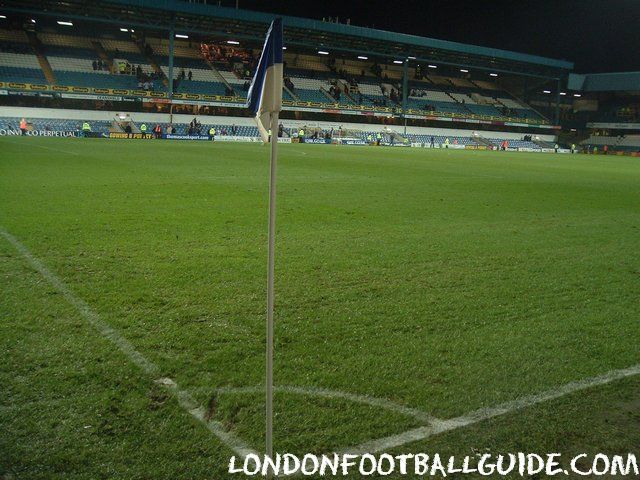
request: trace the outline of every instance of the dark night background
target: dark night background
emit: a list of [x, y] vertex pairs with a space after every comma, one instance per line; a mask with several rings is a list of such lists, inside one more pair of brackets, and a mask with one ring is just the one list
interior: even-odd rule
[[[382, 0], [342, 1], [305, 0], [270, 2], [255, 0], [239, 0], [240, 8], [316, 19], [339, 16], [341, 24], [349, 17], [352, 25], [373, 27], [386, 30], [546, 56], [575, 62], [577, 72], [640, 71], [640, 0], [441, 0], [403, 1]], [[225, 6], [235, 6], [235, 0], [224, 0], [220, 3]]]

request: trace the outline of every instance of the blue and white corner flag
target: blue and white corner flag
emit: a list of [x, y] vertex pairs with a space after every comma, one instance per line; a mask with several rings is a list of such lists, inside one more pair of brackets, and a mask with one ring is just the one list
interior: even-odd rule
[[259, 132], [264, 142], [268, 142], [268, 130], [271, 124], [271, 114], [280, 112], [282, 101], [283, 77], [283, 30], [281, 18], [275, 18], [269, 28], [261, 56], [248, 93], [247, 106], [255, 118]]

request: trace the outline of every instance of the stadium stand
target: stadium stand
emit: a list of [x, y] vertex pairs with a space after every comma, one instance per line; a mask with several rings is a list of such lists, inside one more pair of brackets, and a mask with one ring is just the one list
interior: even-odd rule
[[[169, 76], [168, 41], [157, 38], [145, 39], [149, 52], [145, 55], [145, 50], [135, 38], [88, 37], [49, 32], [37, 33], [37, 39], [42, 46], [42, 53], [49, 62], [56, 85], [113, 89], [166, 91], [164, 78]], [[289, 66], [286, 71], [289, 81], [283, 99], [293, 102], [308, 102], [321, 105], [340, 105], [369, 108], [383, 107], [396, 108], [402, 107], [401, 70], [392, 66], [381, 67], [376, 64], [342, 60], [339, 65], [308, 55], [284, 55]], [[418, 75], [418, 68], [412, 68], [411, 92], [407, 99], [407, 108], [419, 113], [454, 115], [462, 117], [517, 118], [543, 122], [547, 121], [531, 108], [512, 98], [492, 82], [434, 75]], [[199, 49], [188, 42], [177, 41], [175, 45], [174, 70], [174, 91], [178, 93], [245, 97], [248, 77], [242, 73], [251, 65], [246, 58], [238, 60], [215, 59], [210, 63]], [[1, 30], [2, 51], [0, 58], [0, 81], [47, 84], [46, 75], [24, 32]], [[249, 52], [247, 57], [252, 58], [254, 52]], [[95, 68], [96, 60], [101, 68]]]
[[[357, 124], [352, 130], [354, 139], [364, 140], [385, 125], [385, 141], [396, 144], [425, 143], [434, 134], [436, 143], [448, 137], [454, 147], [491, 148], [509, 138], [511, 148], [548, 149], [556, 139], [545, 138], [547, 144], [525, 139], [525, 133], [555, 137], [551, 96], [534, 97], [527, 90], [527, 78], [557, 78], [568, 74], [573, 65], [569, 62], [461, 44], [446, 49], [432, 39], [399, 35], [393, 38], [406, 44], [406, 50], [390, 58], [388, 32], [342, 25], [337, 33], [327, 25], [291, 17], [285, 29], [283, 120], [295, 132], [300, 125], [287, 123], [294, 118]], [[0, 25], [0, 87], [5, 105], [94, 110], [121, 109], [138, 118], [137, 112], [165, 114], [161, 124], [189, 111], [202, 117], [201, 131], [213, 126], [219, 131], [232, 132], [231, 121], [206, 122], [205, 115], [239, 118], [246, 114], [244, 107], [250, 80], [260, 54], [265, 30], [271, 16], [256, 12], [232, 13], [212, 5], [202, 6], [203, 15], [194, 15], [183, 2], [162, 3], [153, 9], [131, 2], [131, 12], [141, 10], [154, 15], [153, 25], [121, 20], [111, 23], [89, 11], [86, 18], [71, 17], [73, 22], [58, 22], [53, 12], [71, 9], [79, 0], [60, 3], [50, 0], [41, 0], [48, 13], [11, 14]], [[78, 114], [72, 119], [41, 118], [32, 125], [37, 131], [76, 131], [84, 116]], [[629, 110], [628, 103], [610, 104], [608, 118], [636, 119], [638, 110]], [[99, 116], [93, 132], [118, 133], [118, 124]], [[244, 124], [233, 129], [237, 136], [256, 135], [254, 127]], [[176, 134], [188, 133], [188, 122], [173, 120]], [[477, 136], [459, 133], [471, 128], [481, 131]], [[318, 127], [313, 134], [330, 135], [330, 131]], [[419, 58], [433, 58], [434, 64], [421, 63]], [[3, 114], [14, 122], [19, 114]], [[102, 3], [94, 5], [96, 10], [107, 9]], [[168, 38], [171, 26], [175, 38]], [[350, 45], [349, 53], [342, 47]]]

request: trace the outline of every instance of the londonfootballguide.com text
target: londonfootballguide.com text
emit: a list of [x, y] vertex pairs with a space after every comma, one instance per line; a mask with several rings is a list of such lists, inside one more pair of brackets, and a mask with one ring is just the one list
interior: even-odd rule
[[488, 454], [460, 457], [451, 456], [445, 457], [435, 454], [431, 455], [424, 453], [391, 455], [387, 454], [374, 455], [370, 454], [344, 454], [322, 455], [306, 454], [302, 457], [291, 454], [276, 454], [273, 459], [265, 455], [249, 454], [242, 460], [231, 457], [228, 468], [228, 473], [252, 476], [266, 476], [270, 470], [275, 475], [296, 475], [345, 476], [353, 474], [364, 476], [380, 475], [385, 476], [393, 474], [441, 477], [457, 474], [472, 474], [484, 476], [494, 476], [518, 475], [524, 477], [541, 474], [549, 476], [600, 476], [604, 475], [637, 478], [640, 472], [635, 454], [619, 455], [608, 455], [600, 453], [592, 456], [585, 454], [577, 455], [564, 462], [560, 453], [540, 454], [519, 452], [498, 455]]

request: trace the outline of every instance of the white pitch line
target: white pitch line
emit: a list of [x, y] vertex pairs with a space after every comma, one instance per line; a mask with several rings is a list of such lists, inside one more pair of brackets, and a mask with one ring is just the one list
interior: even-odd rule
[[[275, 386], [275, 392], [291, 393], [299, 395], [312, 396], [331, 399], [341, 399], [361, 404], [384, 409], [408, 416], [414, 418], [420, 422], [427, 423], [441, 421], [422, 411], [396, 403], [386, 399], [373, 397], [367, 395], [357, 394], [321, 388], [311, 387], [281, 386]], [[255, 386], [251, 387], [221, 387], [214, 390], [216, 392], [234, 394], [261, 393], [265, 391], [265, 386]]]
[[494, 407], [479, 409], [461, 416], [447, 420], [438, 420], [427, 426], [415, 428], [402, 433], [367, 442], [347, 450], [348, 453], [376, 453], [399, 447], [406, 444], [427, 439], [438, 434], [469, 426], [496, 417], [512, 413], [545, 402], [556, 399], [583, 390], [606, 384], [629, 377], [640, 375], [640, 364], [624, 369], [611, 371], [602, 375], [566, 384], [557, 388], [504, 403]]
[[243, 458], [250, 453], [256, 453], [230, 432], [227, 432], [219, 422], [207, 420], [204, 408], [199, 405], [188, 392], [181, 390], [173, 380], [165, 378], [155, 380], [160, 372], [159, 367], [141, 354], [130, 342], [104, 321], [100, 317], [86, 302], [76, 295], [72, 291], [57, 275], [50, 270], [38, 259], [16, 238], [0, 226], [0, 235], [6, 239], [27, 261], [46, 280], [80, 313], [82, 317], [104, 337], [112, 343], [146, 374], [168, 390], [176, 399], [182, 408], [201, 423], [224, 444], [238, 455]]

